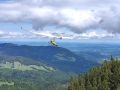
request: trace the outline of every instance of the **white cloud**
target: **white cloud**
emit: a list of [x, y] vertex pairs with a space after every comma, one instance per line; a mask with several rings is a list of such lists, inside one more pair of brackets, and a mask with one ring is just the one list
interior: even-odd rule
[[5, 31], [1, 30], [0, 33], [0, 38], [12, 38], [10, 39], [15, 38], [13, 39], [22, 38], [20, 39], [25, 38], [36, 38], [36, 36], [34, 35], [29, 34], [31, 33], [27, 33], [15, 32]]
[[25, 39], [23, 38], [30, 39], [35, 39], [48, 38], [52, 38], [50, 39], [54, 38], [59, 39], [62, 37], [62, 40], [67, 39], [73, 39], [77, 40], [84, 39], [113, 39], [115, 38], [120, 39], [120, 34], [119, 34], [113, 35], [115, 34], [105, 32], [103, 31], [104, 32], [92, 31], [79, 34], [76, 33], [76, 34], [72, 32], [71, 33], [67, 33], [53, 32], [55, 33], [48, 31], [37, 31], [31, 30], [23, 32], [25, 33], [17, 32], [13, 32], [5, 31], [1, 30], [0, 33], [0, 38], [13, 39]]
[[[0, 22], [11, 22], [15, 23], [16, 22], [24, 22], [29, 21], [32, 23], [33, 27], [33, 29], [38, 30], [42, 30], [42, 29], [46, 30], [41, 32], [34, 31], [32, 38], [33, 37], [37, 36], [46, 37], [54, 37], [54, 35], [49, 33], [53, 33], [55, 31], [45, 32], [47, 30], [43, 29], [50, 26], [55, 26], [56, 28], [60, 28], [64, 27], [72, 31], [74, 35], [66, 34], [67, 35], [63, 37], [66, 38], [73, 38], [71, 39], [78, 38], [97, 38], [110, 37], [114, 37], [115, 34], [119, 35], [120, 31], [120, 5], [120, 0], [103, 0], [105, 1], [97, 0], [30, 0], [32, 1], [26, 0], [11, 0], [11, 2], [5, 3], [1, 3], [0, 6]], [[105, 31], [101, 34], [93, 31], [89, 32], [91, 29], [96, 30], [96, 31], [100, 29]]]
[[58, 39], [62, 37], [62, 39], [77, 39], [75, 40], [84, 39], [105, 39], [106, 38], [107, 40], [108, 36], [110, 38], [116, 38], [117, 35], [117, 39], [120, 39], [120, 34], [117, 34], [115, 35], [111, 33], [106, 32], [102, 31], [104, 32], [95, 31], [92, 31], [79, 34], [71, 33], [73, 32], [69, 33], [61, 33], [57, 32], [53, 33], [49, 31], [31, 31], [33, 30], [29, 31], [36, 36], [51, 38], [58, 38]]

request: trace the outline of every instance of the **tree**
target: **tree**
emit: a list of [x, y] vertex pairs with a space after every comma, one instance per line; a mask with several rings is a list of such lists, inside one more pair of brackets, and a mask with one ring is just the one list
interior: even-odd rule
[[[101, 66], [92, 68], [90, 71], [83, 75], [80, 75], [77, 79], [75, 78], [76, 79], [72, 78], [75, 80], [72, 80], [70, 85], [68, 87], [70, 88], [67, 90], [78, 90], [76, 89], [81, 90], [120, 90], [120, 59], [119, 61], [116, 57], [116, 59], [111, 56], [110, 61], [105, 61]], [[78, 80], [79, 84], [77, 82]]]

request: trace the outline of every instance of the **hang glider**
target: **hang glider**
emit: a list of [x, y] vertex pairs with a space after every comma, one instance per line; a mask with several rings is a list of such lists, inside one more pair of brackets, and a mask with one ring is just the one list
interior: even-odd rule
[[[31, 30], [27, 30], [26, 31], [30, 32], [30, 33], [35, 35], [38, 36], [49, 38], [51, 39], [49, 42], [50, 45], [53, 46], [58, 46], [57, 42], [56, 44], [56, 39], [58, 39], [62, 40], [63, 38], [61, 34], [55, 33], [48, 33], [38, 32]], [[24, 30], [26, 29], [24, 29], [22, 28], [24, 27], [21, 27], [21, 30]]]
[[51, 41], [50, 39], [50, 44], [53, 46], [58, 46], [55, 40], [55, 39], [54, 37]]

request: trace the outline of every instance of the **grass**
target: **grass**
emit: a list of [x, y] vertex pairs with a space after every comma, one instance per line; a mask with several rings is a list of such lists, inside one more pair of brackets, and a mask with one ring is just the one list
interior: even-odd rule
[[43, 71], [48, 72], [55, 71], [54, 68], [46, 66], [40, 65], [41, 66], [37, 65], [26, 65], [21, 63], [17, 61], [13, 62], [9, 62], [3, 63], [0, 64], [0, 68], [4, 69], [4, 68], [8, 69], [12, 69], [24, 71], [32, 70], [37, 71], [35, 70], [39, 71]]
[[13, 86], [14, 84], [14, 82], [10, 82], [4, 81], [0, 81], [0, 86], [4, 85]]

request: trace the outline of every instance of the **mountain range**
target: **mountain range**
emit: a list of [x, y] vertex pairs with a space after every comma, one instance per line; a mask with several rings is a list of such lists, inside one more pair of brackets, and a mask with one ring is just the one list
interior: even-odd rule
[[[71, 76], [76, 76], [77, 73], [80, 73], [88, 71], [91, 68], [95, 66], [100, 65], [98, 63], [91, 61], [86, 60], [85, 58], [79, 55], [79, 56], [73, 52], [67, 49], [62, 47], [46, 46], [34, 46], [24, 45], [20, 45], [9, 43], [4, 43], [0, 44], [0, 90], [63, 90], [64, 86], [65, 88], [68, 81], [69, 81]], [[61, 89], [57, 89], [59, 88], [59, 83]]]
[[96, 65], [97, 65], [99, 64], [92, 61], [93, 60], [89, 61], [87, 60], [83, 57], [79, 55], [79, 56], [67, 49], [61, 47], [47, 46], [36, 46], [20, 45], [8, 43], [2, 43], [4, 44], [0, 44], [0, 55], [13, 56], [20, 56], [32, 59], [36, 61], [38, 61], [47, 65], [54, 67], [58, 69], [67, 72], [65, 71], [69, 72], [73, 72], [77, 73], [84, 72], [90, 68]]

